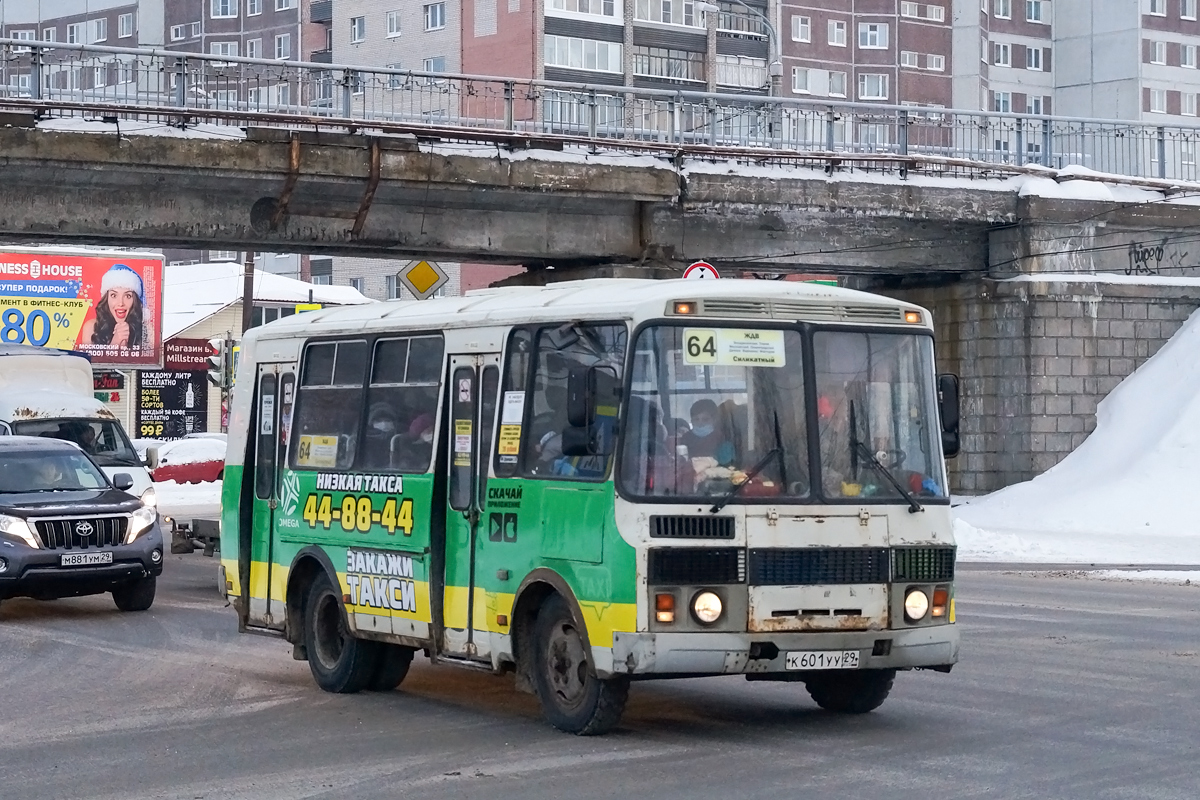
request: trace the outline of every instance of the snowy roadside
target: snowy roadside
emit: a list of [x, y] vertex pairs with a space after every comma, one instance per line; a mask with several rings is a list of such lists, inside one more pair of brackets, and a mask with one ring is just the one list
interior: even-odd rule
[[221, 482], [213, 482], [193, 484], [180, 484], [173, 481], [155, 482], [158, 512], [162, 516], [189, 521], [193, 518], [218, 518], [220, 514], [221, 500]]

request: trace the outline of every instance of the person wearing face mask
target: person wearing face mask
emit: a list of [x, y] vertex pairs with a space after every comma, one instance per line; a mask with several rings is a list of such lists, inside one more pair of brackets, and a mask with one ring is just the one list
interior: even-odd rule
[[372, 468], [382, 468], [390, 466], [391, 441], [397, 430], [395, 415], [390, 405], [383, 403], [375, 403], [370, 406], [368, 414], [368, 425], [366, 433], [365, 454], [367, 465]]
[[691, 406], [690, 413], [692, 428], [679, 436], [679, 442], [688, 448], [688, 458], [713, 458], [719, 466], [728, 466], [734, 461], [735, 453], [733, 444], [718, 426], [718, 408], [713, 400], [705, 398], [697, 401]]

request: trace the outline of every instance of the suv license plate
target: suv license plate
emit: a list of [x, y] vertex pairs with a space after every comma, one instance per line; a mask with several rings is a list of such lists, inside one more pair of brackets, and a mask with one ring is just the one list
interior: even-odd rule
[[792, 670], [859, 669], [859, 651], [854, 650], [846, 651], [790, 651], [786, 653], [785, 664], [785, 669]]
[[113, 554], [110, 550], [101, 552], [83, 553], [69, 553], [61, 555], [61, 566], [79, 566], [84, 565], [107, 564], [113, 563]]

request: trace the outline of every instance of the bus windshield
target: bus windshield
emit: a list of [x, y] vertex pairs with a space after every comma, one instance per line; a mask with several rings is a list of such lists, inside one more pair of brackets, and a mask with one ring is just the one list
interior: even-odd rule
[[129, 442], [119, 422], [115, 420], [74, 418], [70, 419], [37, 419], [15, 422], [13, 426], [15, 434], [61, 439], [74, 442], [84, 449], [100, 467], [141, 466], [142, 462], [137, 453]]
[[737, 501], [758, 497], [806, 498], [810, 492], [803, 382], [801, 334], [793, 329], [657, 326], [644, 328], [637, 337], [621, 461], [622, 487], [631, 497], [721, 499], [738, 486]]
[[945, 498], [939, 428], [937, 424], [932, 341], [928, 336], [875, 332], [819, 331], [813, 334], [813, 345], [823, 494], [828, 499], [873, 497], [894, 500], [901, 498], [897, 483], [913, 496]]

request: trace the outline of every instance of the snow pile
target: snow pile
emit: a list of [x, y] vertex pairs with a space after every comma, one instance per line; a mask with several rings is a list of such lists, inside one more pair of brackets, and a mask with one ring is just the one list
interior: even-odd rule
[[1098, 406], [1096, 430], [1076, 451], [1042, 476], [955, 508], [960, 559], [1083, 563], [1200, 564], [1200, 491], [1196, 486], [1197, 464], [1200, 460], [1200, 315], [1197, 311], [1155, 356], [1124, 381]]
[[189, 521], [194, 517], [215, 518], [220, 517], [222, 483], [218, 481], [194, 484], [179, 484], [172, 480], [154, 484], [159, 515]]
[[224, 462], [226, 454], [226, 440], [214, 438], [186, 438], [162, 444], [159, 451], [159, 466], [192, 464], [217, 461]]

